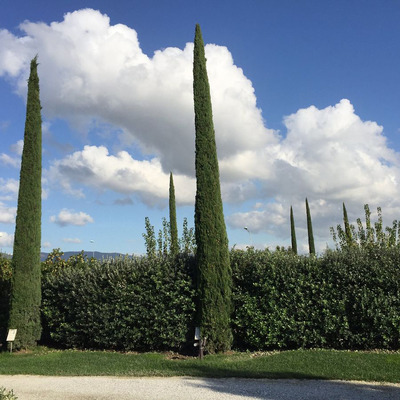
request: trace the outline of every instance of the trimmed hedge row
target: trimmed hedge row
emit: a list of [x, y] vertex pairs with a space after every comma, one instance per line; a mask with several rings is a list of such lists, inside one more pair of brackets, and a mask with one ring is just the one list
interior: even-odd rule
[[[365, 249], [351, 248], [339, 251], [328, 251], [321, 257], [298, 256], [286, 251], [232, 250], [231, 255], [234, 288], [233, 293], [234, 310], [232, 320], [235, 348], [239, 350], [262, 350], [319, 347], [345, 349], [400, 349], [400, 249], [372, 247]], [[145, 351], [156, 350], [181, 349], [187, 345], [192, 346], [195, 303], [195, 290], [193, 282], [194, 257], [181, 256], [175, 259], [150, 258], [109, 260], [101, 264], [76, 257], [69, 262], [53, 261], [44, 264], [42, 286], [43, 341], [64, 347]], [[0, 334], [5, 335], [5, 331], [11, 272], [6, 261], [0, 264]]]
[[43, 302], [42, 307], [45, 331], [52, 342], [64, 347], [126, 350], [153, 350], [180, 349], [187, 341], [186, 337], [194, 315], [194, 290], [189, 271], [191, 260], [186, 258], [176, 258], [174, 263], [158, 258], [125, 259], [108, 260], [100, 265], [88, 265], [78, 268], [67, 268], [46, 275], [43, 280]]
[[231, 253], [231, 259], [235, 285], [234, 294], [235, 312], [233, 316], [233, 323], [235, 346], [240, 349], [262, 350], [279, 348], [283, 349], [305, 347], [325, 347], [343, 349], [400, 349], [400, 253], [398, 248], [384, 248], [372, 247], [364, 250], [354, 248], [343, 251], [329, 251], [320, 258], [299, 256], [284, 251], [236, 251]]
[[233, 318], [235, 345], [242, 349], [261, 350], [277, 348], [316, 347], [329, 346], [337, 347], [346, 327], [345, 308], [343, 301], [335, 296], [335, 290], [330, 282], [326, 281], [318, 260], [314, 257], [300, 257], [287, 252], [276, 251], [272, 253], [267, 250], [251, 252], [236, 252], [232, 254], [232, 260], [235, 285], [234, 295], [235, 311]]

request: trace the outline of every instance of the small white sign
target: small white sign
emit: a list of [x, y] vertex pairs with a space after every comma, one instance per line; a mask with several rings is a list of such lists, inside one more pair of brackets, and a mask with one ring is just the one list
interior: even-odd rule
[[9, 329], [6, 341], [9, 342], [11, 342], [15, 340], [16, 334], [17, 333], [17, 329]]
[[200, 327], [195, 327], [195, 333], [194, 340], [200, 340]]

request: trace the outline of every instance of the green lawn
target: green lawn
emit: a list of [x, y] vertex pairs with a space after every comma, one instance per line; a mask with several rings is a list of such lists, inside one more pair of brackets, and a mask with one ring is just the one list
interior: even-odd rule
[[202, 360], [195, 358], [184, 358], [178, 355], [158, 353], [147, 353], [139, 354], [95, 351], [77, 351], [71, 350], [63, 351], [40, 348], [36, 351], [24, 353], [0, 353], [0, 374], [22, 374], [78, 376], [93, 375], [126, 376], [185, 376], [208, 377], [282, 378], [358, 380], [400, 383], [400, 352], [359, 352], [324, 350], [302, 350], [266, 353], [235, 353], [227, 355], [208, 355]]

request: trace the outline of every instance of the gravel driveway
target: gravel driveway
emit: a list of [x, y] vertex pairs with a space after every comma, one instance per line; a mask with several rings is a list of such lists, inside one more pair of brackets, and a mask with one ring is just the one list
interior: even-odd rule
[[229, 399], [246, 400], [262, 399], [273, 400], [311, 400], [318, 399], [351, 400], [381, 400], [400, 400], [400, 384], [387, 384], [356, 382], [309, 380], [264, 380], [227, 378], [223, 379], [204, 379], [183, 377], [167, 378], [68, 377], [13, 375], [1, 375], [0, 384], [8, 389], [13, 389], [19, 400], [115, 400], [179, 400], [183, 399], [198, 400], [225, 400]]

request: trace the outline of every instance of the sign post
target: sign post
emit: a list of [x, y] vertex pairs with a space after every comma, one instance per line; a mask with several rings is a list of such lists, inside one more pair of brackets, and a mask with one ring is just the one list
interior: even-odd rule
[[204, 355], [204, 348], [206, 344], [206, 338], [202, 338], [201, 335], [200, 331], [200, 327], [195, 327], [195, 332], [194, 339], [195, 341], [194, 346], [199, 347], [199, 355], [198, 355], [200, 359], [203, 359]]
[[15, 339], [17, 333], [17, 329], [9, 329], [6, 341], [9, 342], [10, 342], [10, 353], [12, 353], [12, 344]]

